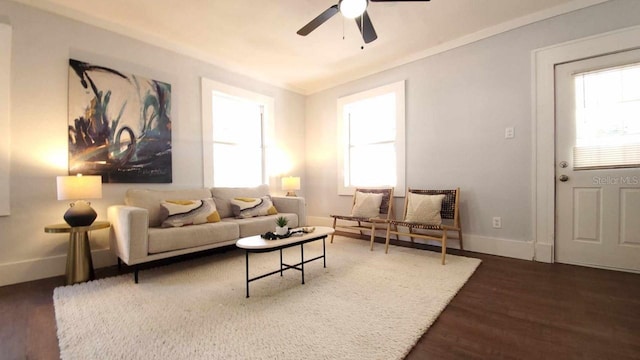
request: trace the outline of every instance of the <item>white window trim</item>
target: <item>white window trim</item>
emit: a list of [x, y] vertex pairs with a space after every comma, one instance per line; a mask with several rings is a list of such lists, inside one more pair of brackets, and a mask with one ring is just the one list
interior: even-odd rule
[[[397, 150], [396, 154], [397, 174], [397, 183], [394, 188], [394, 196], [403, 197], [405, 194], [405, 151], [406, 147], [405, 142], [405, 80], [397, 82], [343, 97], [339, 98], [337, 102], [337, 116], [338, 146], [337, 150], [338, 164], [338, 195], [354, 195], [355, 187], [348, 187], [344, 185], [345, 173], [345, 155], [348, 150], [345, 146], [348, 146], [348, 134], [345, 129], [347, 119], [344, 119], [344, 107], [348, 104], [361, 100], [393, 92], [396, 94], [396, 142]], [[381, 164], [381, 171], [391, 171], [391, 169], [385, 169], [384, 164]]]
[[263, 105], [263, 122], [264, 126], [263, 133], [263, 170], [262, 179], [263, 183], [268, 183], [267, 164], [265, 163], [268, 158], [268, 151], [271, 146], [270, 140], [274, 138], [274, 114], [275, 100], [271, 97], [208, 79], [203, 77], [201, 81], [202, 113], [203, 163], [203, 183], [205, 187], [214, 187], [213, 156], [214, 149], [213, 132], [212, 93], [217, 92], [250, 100]]
[[6, 24], [0, 24], [0, 123], [0, 216], [6, 216], [10, 215], [10, 138], [10, 81], [11, 59], [11, 49], [12, 27]]

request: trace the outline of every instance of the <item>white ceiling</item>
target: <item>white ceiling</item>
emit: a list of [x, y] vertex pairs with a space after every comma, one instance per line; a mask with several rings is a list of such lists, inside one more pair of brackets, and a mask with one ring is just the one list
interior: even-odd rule
[[304, 94], [309, 94], [461, 45], [540, 20], [603, 2], [608, 0], [433, 0], [429, 2], [370, 3], [368, 11], [379, 38], [374, 42], [364, 45], [355, 22], [337, 14], [306, 37], [298, 36], [295, 31], [339, 0], [80, 0], [14, 0], [180, 52], [220, 66], [226, 69]]

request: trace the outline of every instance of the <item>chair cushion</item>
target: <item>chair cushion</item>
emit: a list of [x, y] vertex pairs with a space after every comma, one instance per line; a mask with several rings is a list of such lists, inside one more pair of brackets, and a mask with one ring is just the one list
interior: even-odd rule
[[355, 202], [352, 211], [351, 215], [354, 217], [370, 218], [374, 217], [378, 217], [380, 213], [380, 206], [382, 202], [383, 194], [379, 193], [367, 193], [356, 191], [355, 196]]
[[220, 222], [220, 217], [212, 198], [200, 200], [166, 200], [161, 202], [161, 216], [163, 219], [161, 227], [178, 227], [188, 225], [193, 225], [216, 222]]
[[408, 222], [415, 222], [433, 225], [441, 225], [442, 220], [440, 212], [445, 195], [427, 195], [417, 194], [409, 192], [407, 195], [408, 196], [408, 200], [405, 218], [404, 220]]

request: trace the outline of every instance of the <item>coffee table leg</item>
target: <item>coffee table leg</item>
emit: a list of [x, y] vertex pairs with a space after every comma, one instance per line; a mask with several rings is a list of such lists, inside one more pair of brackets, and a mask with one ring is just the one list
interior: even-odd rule
[[302, 284], [305, 284], [304, 277], [304, 256], [303, 243], [300, 244], [301, 248], [301, 266], [302, 280]]
[[282, 278], [283, 275], [283, 258], [282, 249], [280, 249], [280, 274]]
[[246, 256], [246, 298], [249, 298], [249, 251], [247, 251], [245, 252]]
[[324, 268], [326, 268], [326, 255], [325, 242], [326, 236], [322, 238], [323, 244], [323, 258]]

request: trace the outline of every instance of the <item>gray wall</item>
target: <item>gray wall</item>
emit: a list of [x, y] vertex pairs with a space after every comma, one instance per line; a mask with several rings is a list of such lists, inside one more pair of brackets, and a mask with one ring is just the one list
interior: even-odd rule
[[[304, 133], [304, 96], [235, 74], [194, 59], [75, 21], [8, 1], [0, 0], [0, 22], [11, 24], [13, 31], [11, 77], [11, 111], [10, 116], [11, 160], [10, 167], [11, 216], [0, 218], [0, 285], [64, 274], [68, 237], [64, 234], [44, 234], [45, 225], [63, 222], [62, 216], [68, 207], [67, 201], [56, 201], [55, 177], [67, 173], [67, 90], [69, 57], [86, 61], [134, 74], [168, 82], [172, 85], [173, 184], [163, 185], [139, 184], [104, 184], [103, 199], [92, 202], [101, 219], [106, 219], [106, 210], [109, 205], [122, 203], [125, 190], [132, 186], [166, 188], [200, 187], [203, 183], [202, 164], [202, 140], [200, 78], [205, 77], [275, 98], [276, 132], [283, 135], [276, 145], [292, 159], [292, 174], [304, 176], [304, 140], [298, 135]], [[107, 230], [93, 232], [94, 263], [98, 266], [114, 263], [114, 258], [108, 250]], [[280, 194], [279, 178], [273, 177], [271, 181], [273, 193]]]
[[[535, 182], [532, 137], [532, 50], [621, 28], [640, 24], [640, 0], [612, 1], [516, 29], [309, 96], [306, 102], [307, 139], [312, 133], [314, 140], [306, 143], [307, 171], [310, 185], [307, 191], [308, 214], [318, 222], [325, 221], [329, 214], [348, 213], [352, 198], [337, 195], [337, 158], [336, 100], [340, 97], [406, 78], [406, 186], [418, 188], [461, 188], [461, 214], [467, 249], [531, 259], [533, 250], [535, 211], [532, 199]], [[502, 229], [491, 228], [492, 216], [502, 216]], [[515, 139], [504, 139], [505, 127], [515, 127]], [[396, 199], [397, 214], [401, 215], [404, 199]], [[379, 169], [384, 172], [384, 163]]]

